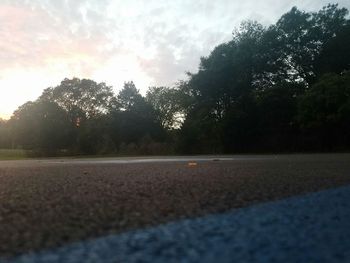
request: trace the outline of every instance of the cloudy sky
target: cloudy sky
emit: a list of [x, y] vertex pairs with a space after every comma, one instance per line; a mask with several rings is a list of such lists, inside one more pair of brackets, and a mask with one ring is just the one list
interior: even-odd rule
[[[143, 94], [149, 85], [173, 85], [179, 80], [185, 78], [184, 71], [196, 71], [200, 56], [206, 56], [218, 44], [231, 39], [231, 33], [243, 20], [254, 19], [265, 25], [273, 23], [293, 6], [310, 11], [317, 10], [332, 0], [216, 0], [127, 0], [0, 0], [0, 117], [8, 118], [17, 107], [27, 101], [36, 99], [44, 88], [57, 85], [66, 77], [90, 78], [100, 82], [105, 82], [113, 87], [116, 92], [120, 89], [125, 81], [133, 80]], [[350, 8], [350, 0], [338, 0], [340, 6]]]

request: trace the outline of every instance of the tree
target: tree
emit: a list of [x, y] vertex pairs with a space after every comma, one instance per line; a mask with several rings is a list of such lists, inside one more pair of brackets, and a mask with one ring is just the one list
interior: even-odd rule
[[186, 94], [182, 93], [180, 89], [165, 87], [150, 87], [147, 92], [146, 97], [146, 101], [152, 106], [155, 111], [157, 118], [158, 122], [161, 123], [162, 127], [169, 130], [180, 127], [185, 113], [184, 105], [186, 98]]
[[9, 122], [0, 118], [0, 148], [11, 148], [12, 144], [10, 143], [12, 142], [11, 137], [10, 127]]
[[108, 112], [115, 102], [115, 100], [112, 89], [104, 83], [96, 83], [94, 80], [73, 78], [74, 79], [64, 79], [59, 85], [54, 88], [49, 88], [44, 91], [40, 98], [41, 100], [45, 100], [57, 103], [61, 107], [66, 110], [70, 118], [71, 122], [77, 125], [87, 119], [95, 117]]
[[123, 89], [118, 93], [117, 99], [120, 106], [120, 109], [112, 113], [112, 117], [114, 125], [117, 129], [120, 141], [127, 144], [140, 142], [143, 137], [149, 136], [153, 139], [158, 140], [163, 137], [163, 131], [160, 124], [157, 119], [155, 111], [152, 107], [139, 92], [133, 82], [125, 82]]
[[70, 146], [71, 140], [72, 127], [67, 114], [59, 105], [53, 102], [39, 100], [34, 102], [28, 102], [19, 107], [14, 113], [10, 120], [14, 134], [14, 140], [16, 145], [19, 145], [26, 149], [39, 151], [44, 154], [53, 154], [60, 149], [66, 149]]
[[297, 111], [297, 101], [303, 89], [302, 84], [285, 82], [283, 83], [279, 83], [267, 89], [256, 91], [254, 95], [256, 101], [257, 113], [257, 119], [255, 124], [255, 128], [260, 138], [257, 144], [262, 150], [285, 151], [295, 150], [297, 143], [298, 130], [295, 118]]
[[298, 108], [298, 120], [302, 128], [306, 133], [306, 134], [315, 145], [311, 146], [327, 150], [331, 150], [336, 146], [345, 148], [350, 146], [350, 72], [346, 72], [345, 74], [339, 75], [333, 73], [325, 75], [316, 83], [300, 98]]
[[260, 149], [293, 149], [298, 146], [294, 143], [300, 135], [296, 121], [297, 109], [297, 101], [318, 79], [325, 72], [333, 71], [339, 73], [349, 68], [348, 47], [347, 43], [349, 38], [347, 10], [336, 5], [328, 5], [318, 12], [306, 12], [299, 10], [295, 7], [281, 17], [276, 24], [266, 28], [255, 22], [249, 21], [242, 24], [240, 28], [234, 31], [232, 40], [216, 47], [209, 56], [201, 59], [198, 72], [190, 74], [184, 91], [192, 97], [192, 102], [180, 133], [183, 141], [188, 150], [195, 149], [205, 149], [202, 151], [223, 151], [227, 152]]
[[265, 27], [254, 21], [243, 22], [240, 27], [233, 32], [232, 39], [215, 47], [207, 57], [202, 57], [197, 72], [187, 74], [188, 78], [172, 88], [164, 87], [151, 87], [144, 98], [133, 82], [126, 82], [116, 98], [113, 94], [112, 88], [88, 79], [65, 79], [57, 87], [45, 89], [39, 100], [22, 105], [8, 123], [0, 122], [0, 134], [6, 134], [12, 129], [15, 143], [29, 149], [61, 149], [69, 146], [81, 153], [100, 153], [117, 151], [131, 153], [156, 153], [161, 143], [177, 143], [179, 151], [194, 153], [222, 153], [257, 151], [330, 150], [350, 147], [349, 73], [350, 67], [350, 22], [347, 9], [329, 4], [317, 12], [306, 12], [294, 7], [271, 26]]
[[331, 72], [339, 74], [346, 70], [350, 70], [350, 24], [337, 31], [339, 32], [336, 35], [328, 40], [323, 46], [319, 56], [316, 60], [315, 66], [316, 70], [318, 76], [322, 76], [323, 74]]
[[132, 81], [128, 82], [125, 82], [123, 88], [119, 93], [117, 97], [121, 110], [125, 111], [129, 111], [133, 109], [135, 110], [136, 108], [140, 106], [142, 107], [145, 103], [145, 102], [142, 96], [139, 92], [135, 85]]
[[[197, 144], [193, 148], [198, 149], [202, 148], [207, 149], [206, 147], [198, 147], [198, 145], [208, 144], [210, 149], [218, 152], [224, 150], [228, 152], [239, 146], [233, 142], [231, 130], [235, 129], [234, 136], [236, 142], [242, 141], [239, 136], [247, 135], [246, 126], [238, 126], [231, 120], [235, 119], [240, 123], [250, 123], [251, 111], [246, 108], [242, 109], [237, 108], [246, 103], [250, 105], [251, 101], [251, 94], [254, 88], [253, 84], [256, 80], [258, 59], [257, 52], [260, 42], [265, 30], [261, 25], [255, 22], [248, 21], [242, 24], [240, 28], [234, 32], [233, 38], [230, 42], [222, 44], [215, 48], [207, 58], [201, 58], [201, 61], [198, 73], [189, 75], [188, 88], [189, 94], [193, 94], [193, 104], [183, 126], [182, 135], [185, 136], [196, 137], [197, 139], [185, 140], [190, 149], [192, 144]], [[194, 130], [192, 123], [195, 123], [196, 127]], [[197, 135], [192, 134], [197, 130]], [[244, 141], [248, 141], [247, 137]]]
[[77, 147], [78, 153], [91, 154], [102, 154], [111, 153], [115, 152], [118, 144], [118, 131], [113, 128], [113, 120], [111, 114], [107, 115], [103, 115], [92, 118], [85, 121], [84, 125], [80, 127], [79, 132], [77, 136]]
[[317, 79], [316, 64], [319, 55], [330, 40], [339, 34], [348, 23], [346, 17], [348, 11], [344, 8], [338, 8], [338, 5], [327, 5], [319, 11], [313, 13], [301, 11], [294, 7], [280, 18], [276, 24], [270, 26], [263, 36], [258, 54], [261, 59], [262, 70], [261, 70], [258, 83], [264, 85], [263, 87], [285, 81], [303, 84], [306, 88], [313, 84]]

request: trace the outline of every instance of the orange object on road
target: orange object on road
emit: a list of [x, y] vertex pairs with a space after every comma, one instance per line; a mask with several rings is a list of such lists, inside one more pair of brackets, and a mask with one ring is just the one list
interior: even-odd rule
[[197, 166], [197, 163], [195, 162], [190, 162], [189, 161], [188, 166]]

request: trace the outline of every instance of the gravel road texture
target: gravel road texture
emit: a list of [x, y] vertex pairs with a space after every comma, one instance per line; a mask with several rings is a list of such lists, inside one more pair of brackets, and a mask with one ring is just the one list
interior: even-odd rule
[[248, 206], [256, 203], [284, 198], [290, 196], [350, 184], [350, 154], [325, 154], [323, 155], [288, 155], [252, 157], [221, 161], [205, 160], [198, 161], [196, 166], [188, 166], [188, 161], [117, 163], [100, 161], [95, 159], [82, 161], [58, 160], [4, 161], [0, 163], [0, 256], [9, 257], [35, 250], [60, 246], [71, 242], [155, 225], [179, 219], [201, 216], [210, 213], [223, 212], [233, 208]]

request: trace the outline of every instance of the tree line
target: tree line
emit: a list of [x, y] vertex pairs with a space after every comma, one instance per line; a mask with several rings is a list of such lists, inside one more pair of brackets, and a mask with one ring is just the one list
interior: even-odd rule
[[104, 154], [109, 153], [134, 154], [215, 153], [258, 152], [335, 151], [350, 150], [350, 22], [347, 9], [330, 4], [315, 12], [305, 12], [295, 7], [281, 17], [275, 24], [265, 27], [254, 21], [243, 22], [233, 33], [230, 41], [217, 46], [207, 57], [202, 57], [197, 73], [187, 73], [188, 77], [173, 87], [150, 87], [144, 97], [132, 82], [126, 82], [117, 95], [113, 93], [112, 87], [87, 79], [65, 79], [58, 86], [46, 89], [36, 101], [30, 101], [20, 106], [8, 121], [0, 121], [0, 148], [22, 148], [41, 155], [70, 154]]

